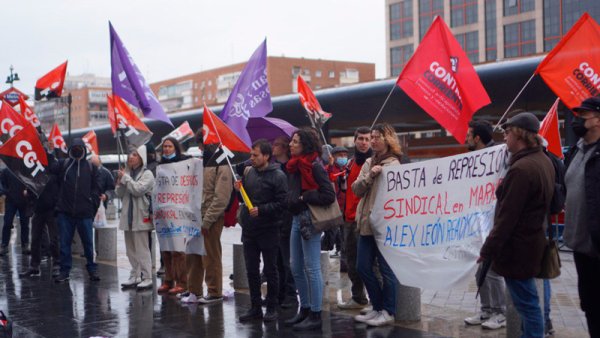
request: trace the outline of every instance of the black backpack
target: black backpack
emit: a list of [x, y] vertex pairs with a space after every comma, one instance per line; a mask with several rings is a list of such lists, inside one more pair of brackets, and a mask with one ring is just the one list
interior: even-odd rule
[[549, 211], [551, 215], [559, 214], [564, 208], [566, 197], [565, 185], [564, 183], [565, 167], [562, 161], [557, 157], [553, 154], [544, 149], [545, 153], [551, 161], [553, 165], [555, 173], [555, 181], [554, 185], [555, 189], [551, 200], [550, 207]]

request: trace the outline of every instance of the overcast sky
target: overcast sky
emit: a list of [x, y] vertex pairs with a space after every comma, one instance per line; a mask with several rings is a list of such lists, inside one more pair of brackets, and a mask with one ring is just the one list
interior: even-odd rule
[[17, 0], [2, 8], [2, 46], [0, 54], [0, 78], [2, 91], [9, 86], [4, 83], [12, 63], [21, 80], [14, 85], [28, 94], [32, 94], [36, 79], [68, 59], [68, 74], [93, 73], [100, 76], [110, 76], [109, 35], [109, 19], [149, 83], [204, 70], [246, 61], [263, 39], [267, 38], [268, 55], [344, 60], [376, 63], [376, 77], [385, 77], [385, 24], [383, 0], [307, 0], [299, 1], [277, 0], [163, 0], [105, 0], [101, 1], [67, 0], [44, 1], [34, 0]]

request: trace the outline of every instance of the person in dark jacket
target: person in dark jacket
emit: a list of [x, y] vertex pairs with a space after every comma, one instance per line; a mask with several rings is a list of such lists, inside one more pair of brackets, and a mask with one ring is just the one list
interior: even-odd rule
[[535, 115], [525, 112], [516, 115], [503, 124], [506, 144], [511, 155], [508, 172], [496, 190], [497, 204], [495, 209], [494, 224], [481, 249], [478, 263], [487, 260], [492, 262], [491, 268], [504, 278], [514, 304], [521, 317], [523, 337], [544, 337], [544, 325], [542, 311], [539, 305], [539, 297], [535, 284], [535, 278], [541, 271], [542, 259], [547, 241], [545, 235], [546, 222], [554, 189], [555, 173], [551, 160], [543, 153], [541, 138], [538, 134], [540, 124]]
[[[277, 307], [278, 303], [279, 281], [277, 266], [278, 245], [283, 212], [286, 206], [287, 184], [287, 179], [285, 175], [279, 168], [278, 164], [269, 164], [272, 153], [271, 145], [265, 140], [259, 140], [253, 143], [250, 160], [252, 166], [246, 169], [241, 183], [252, 203], [253, 208], [249, 210], [247, 206], [243, 206], [240, 212], [242, 231], [242, 239], [251, 299], [251, 309], [240, 317], [240, 321], [245, 321], [262, 318], [261, 297], [260, 258], [262, 253], [265, 275], [267, 279], [267, 310], [264, 318], [264, 322], [270, 322], [278, 319]], [[241, 189], [239, 180], [235, 185], [236, 190]]]
[[56, 207], [57, 219], [60, 231], [60, 274], [54, 281], [58, 283], [68, 281], [72, 264], [71, 245], [75, 230], [79, 233], [82, 242], [87, 263], [86, 267], [91, 281], [101, 280], [97, 274], [97, 267], [94, 261], [93, 238], [93, 232], [92, 225], [95, 214], [100, 202], [100, 193], [98, 185], [98, 171], [86, 158], [86, 148], [82, 138], [75, 138], [68, 150], [69, 158], [56, 160], [53, 155], [48, 153], [50, 172], [56, 175], [60, 190]]
[[286, 321], [286, 325], [293, 325], [294, 330], [313, 330], [322, 327], [321, 311], [323, 284], [320, 262], [320, 244], [321, 232], [316, 231], [312, 223], [308, 204], [323, 206], [329, 205], [335, 201], [335, 193], [327, 174], [319, 159], [321, 148], [317, 134], [315, 130], [306, 128], [295, 131], [290, 142], [290, 150], [292, 157], [286, 164], [288, 175], [288, 207], [293, 216], [292, 229], [290, 243], [291, 268], [300, 299], [300, 308], [296, 316]]
[[583, 101], [581, 105], [573, 109], [578, 115], [573, 119], [572, 128], [576, 136], [580, 137], [576, 145], [569, 150], [565, 157], [566, 170], [565, 179], [566, 194], [565, 211], [565, 227], [563, 237], [567, 246], [573, 249], [573, 255], [578, 277], [578, 289], [581, 309], [585, 312], [590, 337], [600, 337], [600, 202], [600, 148], [598, 144], [600, 140], [600, 97], [592, 97]]
[[8, 168], [4, 168], [0, 173], [0, 178], [2, 186], [6, 195], [4, 220], [2, 232], [2, 241], [0, 251], [0, 256], [7, 254], [15, 215], [19, 213], [20, 228], [21, 234], [21, 249], [23, 254], [30, 254], [29, 243], [29, 222], [32, 210], [31, 206], [31, 202], [34, 195], [28, 191], [26, 187]]
[[59, 187], [56, 175], [48, 172], [49, 179], [42, 192], [35, 202], [34, 210], [34, 214], [32, 218], [31, 241], [31, 255], [29, 269], [20, 274], [23, 277], [33, 277], [40, 276], [40, 271], [39, 267], [41, 259], [42, 249], [42, 239], [46, 230], [49, 238], [50, 254], [52, 258], [52, 273], [53, 277], [58, 277], [60, 268], [59, 251], [59, 231], [55, 216], [56, 197], [59, 193]]
[[105, 209], [107, 206], [107, 204], [110, 199], [111, 194], [113, 194], [115, 189], [115, 180], [111, 172], [107, 168], [102, 165], [100, 158], [96, 155], [93, 155], [90, 160], [93, 165], [97, 168], [99, 181], [98, 182], [100, 195], [100, 199], [104, 205]]

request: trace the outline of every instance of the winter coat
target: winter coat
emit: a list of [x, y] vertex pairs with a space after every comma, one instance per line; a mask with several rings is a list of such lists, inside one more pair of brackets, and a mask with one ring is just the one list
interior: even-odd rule
[[6, 196], [7, 201], [9, 201], [15, 206], [19, 208], [26, 208], [28, 216], [30, 216], [32, 209], [33, 200], [35, 199], [35, 195], [31, 191], [27, 191], [27, 187], [7, 168], [1, 169], [0, 175], [1, 185], [4, 191], [3, 192]]
[[[318, 185], [318, 189], [310, 190], [302, 190], [301, 177], [299, 172], [293, 173], [288, 173], [288, 186], [287, 203], [289, 210], [293, 215], [297, 215], [308, 209], [308, 204], [314, 205], [327, 206], [334, 202], [336, 199], [335, 191], [323, 166], [320, 162], [314, 160], [312, 171], [315, 181]], [[299, 199], [301, 195], [303, 199]]]
[[[352, 185], [352, 189], [356, 197], [360, 198], [356, 212], [356, 220], [360, 235], [365, 236], [372, 236], [373, 234], [372, 226], [369, 219], [378, 191], [378, 182], [381, 178], [381, 174], [374, 178], [372, 178], [370, 174], [372, 158], [368, 158], [363, 165], [357, 179]], [[382, 167], [400, 164], [399, 159], [392, 157], [388, 157], [381, 162]]]
[[256, 234], [262, 231], [270, 229], [274, 232], [279, 232], [283, 218], [286, 206], [287, 186], [287, 179], [284, 173], [279, 169], [279, 164], [270, 164], [264, 170], [260, 170], [250, 167], [243, 176], [242, 183], [244, 188], [252, 202], [253, 206], [258, 208], [258, 217], [250, 217], [248, 208], [244, 206], [240, 212], [241, 223], [243, 230], [243, 236], [253, 233]]
[[503, 277], [514, 279], [526, 279], [536, 277], [540, 272], [543, 253], [547, 242], [545, 234], [546, 221], [554, 189], [555, 175], [554, 168], [549, 158], [545, 155], [540, 147], [522, 150], [512, 155], [508, 172], [496, 190], [497, 201], [494, 218], [494, 225], [480, 252], [481, 258], [492, 260], [492, 269]]
[[201, 210], [202, 212], [202, 228], [208, 229], [220, 219], [224, 217], [224, 212], [230, 201], [233, 189], [233, 178], [232, 173], [228, 166], [219, 166], [215, 167], [205, 167], [203, 174], [203, 198]]
[[[131, 171], [128, 167], [116, 188], [116, 194], [122, 201], [122, 210], [118, 229], [126, 231], [150, 231], [154, 229], [149, 210], [150, 198], [154, 183], [154, 176], [151, 171], [146, 168], [146, 156], [145, 151], [138, 151], [143, 163], [141, 168], [133, 178], [131, 175]], [[133, 214], [131, 227], [129, 224], [129, 212], [131, 203], [133, 203]]]

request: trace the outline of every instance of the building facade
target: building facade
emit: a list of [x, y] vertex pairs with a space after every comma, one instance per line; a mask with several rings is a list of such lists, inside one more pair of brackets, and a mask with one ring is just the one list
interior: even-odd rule
[[581, 16], [584, 12], [588, 12], [595, 20], [600, 21], [600, 1], [596, 0], [385, 0], [386, 30], [386, 57], [388, 78], [397, 76], [413, 54], [436, 15], [441, 16], [448, 25], [473, 64], [545, 53], [551, 50]]
[[[297, 78], [300, 74], [313, 90], [336, 87], [375, 80], [375, 65], [371, 63], [366, 63], [313, 59], [278, 57], [268, 56], [267, 61], [267, 73], [270, 92], [273, 97], [297, 92]], [[161, 104], [167, 112], [201, 108], [205, 102], [208, 105], [221, 105], [226, 102], [246, 63], [241, 63], [191, 74], [150, 84], [152, 90], [156, 93]]]

